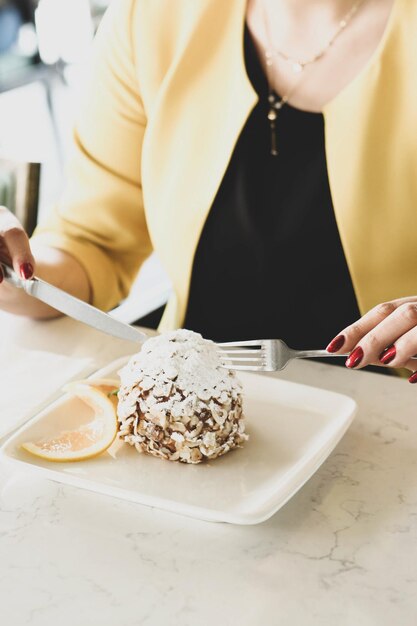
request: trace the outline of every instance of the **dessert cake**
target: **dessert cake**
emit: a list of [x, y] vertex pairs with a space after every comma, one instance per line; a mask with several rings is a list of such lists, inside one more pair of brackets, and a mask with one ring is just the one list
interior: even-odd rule
[[213, 342], [203, 339], [201, 335], [187, 330], [179, 330], [165, 333], [146, 341], [138, 354], [134, 355], [119, 373], [121, 382], [118, 397], [119, 438], [136, 447], [138, 452], [144, 452], [169, 460], [195, 464], [207, 459], [214, 459], [234, 448], [242, 445], [247, 439], [242, 408], [241, 386], [233, 371], [222, 368], [216, 346]]

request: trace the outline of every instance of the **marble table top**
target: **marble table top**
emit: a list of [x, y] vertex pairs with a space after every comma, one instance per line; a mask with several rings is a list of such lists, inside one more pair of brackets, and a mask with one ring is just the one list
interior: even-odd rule
[[[344, 393], [356, 399], [360, 411], [345, 436], [314, 476], [279, 512], [262, 525], [240, 526], [202, 522], [55, 483], [6, 466], [0, 466], [0, 622], [6, 626], [96, 626], [207, 626], [211, 625], [384, 626], [416, 624], [417, 605], [417, 388], [400, 379], [313, 362], [294, 362], [279, 377]], [[61, 377], [76, 377], [133, 350], [129, 344], [106, 337], [69, 319], [41, 323], [0, 314], [0, 424], [15, 425], [55, 392]]]

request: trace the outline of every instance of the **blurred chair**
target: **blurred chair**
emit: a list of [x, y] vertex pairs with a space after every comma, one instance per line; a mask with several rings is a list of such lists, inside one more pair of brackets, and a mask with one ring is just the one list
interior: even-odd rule
[[40, 177], [41, 163], [33, 163], [23, 162], [0, 158], [0, 204], [5, 206], [16, 215], [28, 234], [32, 234], [37, 222], [39, 199]]

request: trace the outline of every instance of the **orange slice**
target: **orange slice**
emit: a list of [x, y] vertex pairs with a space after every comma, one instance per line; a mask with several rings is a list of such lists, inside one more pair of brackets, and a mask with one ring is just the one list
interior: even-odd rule
[[78, 381], [70, 383], [64, 387], [64, 390], [80, 398], [94, 410], [94, 420], [74, 430], [63, 431], [52, 437], [34, 442], [29, 442], [22, 444], [22, 448], [34, 455], [49, 461], [60, 462], [79, 461], [95, 457], [108, 449], [116, 438], [118, 427], [116, 408], [117, 404], [117, 398], [113, 393], [119, 386], [118, 381], [103, 379], [94, 381]]

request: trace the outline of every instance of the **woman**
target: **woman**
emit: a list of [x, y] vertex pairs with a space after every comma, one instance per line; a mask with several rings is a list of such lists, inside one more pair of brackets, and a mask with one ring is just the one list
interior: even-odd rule
[[[175, 293], [164, 314], [161, 329], [184, 325], [217, 340], [279, 335], [294, 347], [314, 347], [334, 336], [327, 349], [333, 353], [351, 351], [346, 366], [359, 368], [372, 363], [415, 370], [411, 356], [417, 353], [417, 232], [414, 226], [417, 198], [417, 4], [412, 0], [199, 0], [114, 0], [97, 35], [91, 78], [75, 130], [75, 153], [68, 175], [68, 186], [52, 219], [39, 227], [30, 245], [11, 213], [1, 210], [1, 253], [26, 279], [35, 273], [105, 310], [115, 305], [126, 293], [143, 260], [155, 249], [170, 275]], [[57, 313], [2, 284], [0, 291], [2, 308], [35, 317], [50, 317]]]

